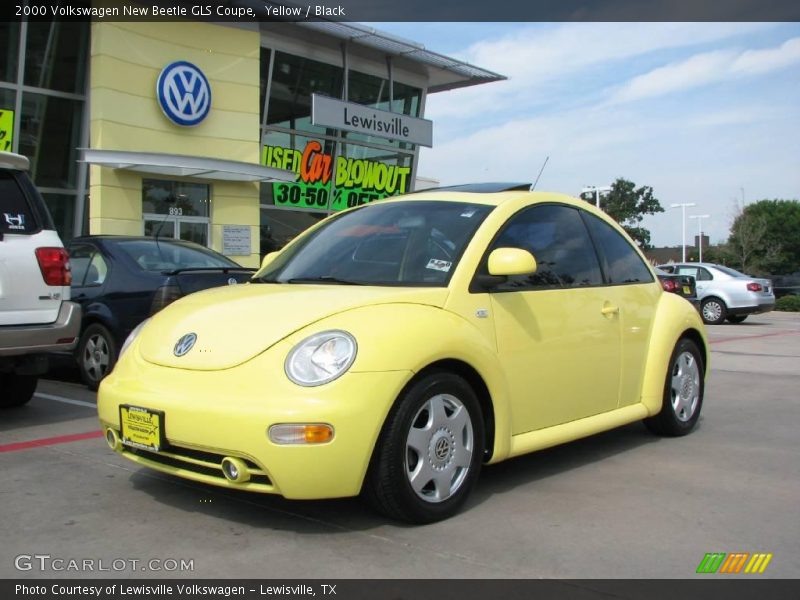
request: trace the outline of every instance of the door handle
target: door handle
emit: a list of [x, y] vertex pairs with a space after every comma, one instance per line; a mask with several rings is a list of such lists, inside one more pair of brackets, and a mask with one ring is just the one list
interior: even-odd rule
[[601, 310], [601, 313], [605, 316], [610, 317], [619, 314], [619, 307], [606, 303]]

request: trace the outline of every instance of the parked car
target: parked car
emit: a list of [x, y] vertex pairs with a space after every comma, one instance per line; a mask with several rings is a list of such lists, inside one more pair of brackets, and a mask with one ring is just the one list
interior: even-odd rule
[[0, 152], [0, 408], [18, 407], [28, 402], [34, 394], [39, 377], [49, 369], [49, 352], [71, 349], [75, 346], [80, 328], [80, 307], [70, 300], [70, 262], [46, 205], [27, 175], [29, 160], [22, 155]]
[[73, 267], [72, 297], [84, 307], [80, 338], [75, 355], [82, 378], [90, 389], [95, 389], [115, 364], [119, 350], [128, 334], [142, 321], [180, 297], [206, 288], [249, 281], [255, 269], [245, 268], [217, 252], [192, 242], [161, 238], [101, 235], [74, 238], [68, 245]]
[[386, 515], [412, 522], [429, 522], [452, 516], [466, 500], [482, 466], [642, 419], [654, 432], [675, 437], [691, 432], [700, 415], [709, 347], [700, 315], [679, 296], [665, 292], [639, 250], [614, 221], [590, 204], [565, 196], [483, 184], [477, 194], [472, 187], [424, 192], [361, 206], [330, 217], [266, 258], [250, 285], [206, 290], [174, 302], [137, 328], [124, 343], [117, 366], [99, 387], [98, 413], [108, 446], [134, 462], [184, 478], [230, 488], [303, 499], [364, 495]]
[[694, 277], [687, 275], [681, 275], [668, 273], [660, 268], [656, 268], [655, 272], [665, 291], [677, 294], [686, 299], [698, 310], [700, 310], [700, 306], [696, 291], [696, 283]]
[[751, 314], [769, 312], [774, 308], [775, 300], [771, 280], [751, 277], [728, 267], [711, 263], [677, 263], [658, 266], [664, 271], [681, 275], [689, 275], [695, 278], [698, 298], [700, 302], [702, 318], [706, 324], [721, 324], [726, 320], [733, 324], [741, 323]]
[[776, 299], [788, 295], [800, 295], [800, 271], [786, 275], [777, 275], [772, 277], [773, 289]]

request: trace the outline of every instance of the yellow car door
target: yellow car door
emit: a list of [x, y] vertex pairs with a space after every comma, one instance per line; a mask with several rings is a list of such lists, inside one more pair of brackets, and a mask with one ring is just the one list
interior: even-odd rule
[[598, 257], [578, 209], [561, 204], [543, 204], [524, 209], [509, 220], [489, 248], [514, 247], [528, 250], [537, 261], [537, 270], [534, 274], [510, 276], [490, 292], [499, 358], [507, 374], [512, 400], [513, 434], [528, 432], [612, 410], [618, 406], [621, 365], [621, 341], [620, 308], [605, 285]]

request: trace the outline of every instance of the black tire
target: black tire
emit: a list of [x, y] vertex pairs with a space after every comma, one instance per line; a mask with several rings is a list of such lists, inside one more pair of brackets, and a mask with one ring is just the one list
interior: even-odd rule
[[88, 326], [81, 336], [76, 357], [82, 379], [90, 390], [97, 390], [101, 380], [114, 368], [118, 355], [117, 347], [113, 337], [106, 327], [97, 322]]
[[663, 436], [678, 437], [690, 433], [697, 423], [702, 408], [704, 393], [704, 365], [702, 356], [696, 344], [690, 339], [684, 338], [678, 342], [671, 356], [665, 382], [661, 411], [656, 415], [643, 421], [650, 431]]
[[727, 307], [721, 299], [714, 297], [704, 299], [701, 305], [701, 315], [705, 324], [717, 325], [721, 324], [725, 321], [727, 314]]
[[[463, 379], [451, 373], [436, 370], [410, 386], [398, 400], [388, 416], [374, 452], [364, 488], [364, 495], [378, 511], [394, 519], [419, 524], [443, 520], [457, 513], [474, 487], [481, 467], [485, 441], [483, 416], [476, 394]], [[425, 455], [415, 450], [415, 444], [425, 449]], [[415, 472], [417, 481], [412, 486]]]
[[728, 315], [726, 318], [729, 323], [734, 324], [739, 324], [743, 322], [747, 319], [747, 315]]
[[12, 408], [21, 406], [30, 401], [36, 389], [38, 381], [38, 376], [34, 375], [20, 375], [12, 373], [0, 374], [0, 404], [0, 408]]

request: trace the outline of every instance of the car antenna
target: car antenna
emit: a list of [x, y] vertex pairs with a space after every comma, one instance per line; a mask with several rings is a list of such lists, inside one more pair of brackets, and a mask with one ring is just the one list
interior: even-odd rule
[[531, 186], [529, 190], [530, 192], [534, 191], [536, 186], [547, 163], [549, 159], [549, 155], [546, 157], [544, 162], [535, 181], [534, 182]]

